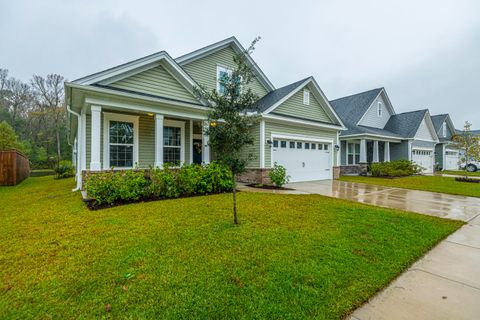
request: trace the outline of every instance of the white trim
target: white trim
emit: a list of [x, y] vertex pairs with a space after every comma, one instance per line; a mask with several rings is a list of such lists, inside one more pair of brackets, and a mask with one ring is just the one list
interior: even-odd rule
[[82, 170], [86, 170], [86, 146], [87, 142], [86, 137], [86, 112], [85, 108], [82, 108], [82, 114], [81, 112], [82, 122], [82, 146], [81, 150], [82, 154], [82, 158], [81, 165]]
[[309, 106], [310, 104], [310, 91], [308, 89], [304, 88], [303, 91], [303, 104]]
[[260, 120], [260, 163], [260, 168], [265, 168], [265, 142], [266, 144], [265, 137], [265, 120]]
[[433, 143], [437, 143], [437, 141], [425, 139], [416, 138], [412, 138], [409, 140], [420, 141], [429, 142]]
[[[185, 162], [185, 122], [183, 121], [172, 120], [168, 119], [163, 121], [163, 127], [177, 127], [181, 129], [181, 137], [180, 156], [180, 165], [183, 165]], [[161, 149], [165, 150], [165, 146], [162, 141], [163, 148]], [[162, 155], [162, 165], [163, 163], [163, 153]]]
[[291, 118], [276, 115], [268, 114], [264, 114], [263, 113], [262, 118], [267, 119], [274, 121], [281, 122], [285, 122], [289, 123], [298, 124], [315, 127], [328, 129], [337, 130], [342, 130], [342, 127], [338, 125], [334, 125], [324, 124], [316, 122]]
[[383, 113], [382, 106], [382, 102], [378, 101], [377, 106], [377, 117], [382, 117], [382, 111]]
[[291, 97], [296, 93], [306, 86], [311, 80], [311, 78], [309, 78], [306, 80], [296, 88], [284, 97], [278, 101], [273, 105], [263, 112], [264, 115], [268, 114]]
[[434, 148], [422, 147], [420, 147], [412, 146], [412, 151], [418, 150], [423, 151], [434, 151]]
[[349, 140], [353, 137], [365, 137], [369, 139], [370, 140], [377, 140], [384, 141], [389, 138], [390, 142], [400, 142], [405, 139], [395, 137], [387, 136], [376, 134], [370, 134], [362, 133], [360, 134], [356, 134], [341, 136], [340, 137], [341, 140]]
[[90, 162], [89, 167], [91, 171], [97, 171], [101, 170], [101, 166], [102, 166], [100, 157], [101, 151], [101, 127], [102, 109], [100, 106], [92, 105], [91, 108], [91, 138], [90, 145], [91, 143], [90, 152]]
[[334, 143], [334, 139], [326, 138], [321, 138], [310, 136], [301, 135], [293, 134], [287, 134], [272, 132], [271, 135], [272, 140], [276, 138], [278, 139], [295, 140], [300, 140], [316, 142], [323, 143], [329, 143], [333, 144]]
[[103, 158], [104, 162], [103, 165], [103, 169], [106, 170], [110, 169], [109, 138], [109, 121], [119, 121], [132, 122], [134, 126], [134, 132], [133, 155], [133, 162], [132, 167], [115, 167], [115, 169], [131, 169], [138, 165], [139, 157], [139, 116], [130, 115], [122, 114], [115, 113], [103, 112], [103, 133]]
[[366, 139], [361, 139], [360, 142], [360, 154], [359, 163], [367, 163], [367, 143]]
[[208, 121], [203, 121], [202, 126], [202, 162], [206, 164], [210, 163], [210, 153], [209, 140], [209, 136], [205, 134], [205, 130], [209, 127], [209, 125]]
[[[345, 161], [346, 165], [356, 165], [360, 163], [360, 159], [359, 159], [359, 163], [356, 162], [356, 158], [355, 158], [357, 154], [360, 158], [360, 149], [358, 153], [357, 153], [356, 148], [356, 145], [360, 145], [360, 141], [358, 142], [347, 142], [346, 140], [346, 157]], [[349, 154], [350, 156], [349, 149], [349, 145], [353, 145], [352, 150], [353, 148], [353, 153], [351, 153], [353, 163], [349, 163], [348, 158]]]
[[104, 99], [90, 98], [86, 98], [85, 101], [86, 104], [102, 104], [100, 105], [121, 109], [125, 109], [131, 111], [133, 110], [148, 113], [157, 113], [160, 111], [162, 114], [177, 117], [181, 117], [189, 119], [194, 119], [203, 120], [207, 118], [206, 112], [208, 111], [208, 108], [199, 107], [197, 111], [201, 112], [201, 114], [196, 114], [189, 110], [189, 112], [179, 111], [175, 111], [167, 109], [163, 109], [160, 107], [152, 107], [140, 105], [121, 102], [117, 102]]
[[[66, 87], [83, 90], [114, 95], [121, 97], [131, 98], [154, 102], [162, 103], [175, 106], [186, 107], [194, 109], [203, 110], [209, 110], [210, 108], [205, 106], [186, 102], [180, 101], [171, 100], [157, 97], [151, 97], [140, 94], [124, 92], [116, 90], [106, 88], [84, 85], [86, 86], [70, 83], [65, 83]], [[97, 100], [102, 100], [97, 98], [86, 98], [86, 99]]]
[[227, 67], [222, 66], [217, 64], [216, 69], [216, 90], [219, 95], [220, 93], [220, 84], [219, 79], [220, 81], [219, 74], [220, 72], [224, 72], [224, 73], [228, 74], [229, 77], [231, 77], [233, 73], [233, 70]]
[[336, 162], [336, 166], [341, 166], [341, 154], [342, 148], [341, 143], [339, 138], [340, 132], [337, 132], [336, 144], [340, 147], [339, 148], [337, 153]]
[[374, 140], [373, 143], [373, 149], [372, 162], [377, 163], [379, 162], [379, 147], [378, 140]]
[[163, 166], [163, 134], [164, 120], [164, 116], [161, 114], [155, 114], [155, 151], [154, 149], [155, 155], [155, 159], [154, 166], [160, 168], [164, 167]]
[[412, 161], [412, 145], [413, 141], [412, 140], [408, 140], [408, 150], [407, 148], [408, 156], [408, 160], [411, 161]]
[[390, 116], [394, 115], [396, 114], [392, 104], [384, 88], [382, 88], [375, 98], [372, 101], [372, 102], [360, 119], [356, 124], [357, 127], [363, 120], [366, 116], [368, 112], [380, 95], [384, 94], [384, 102], [386, 99], [386, 103], [385, 105], [389, 108], [390, 112]]
[[390, 143], [389, 141], [385, 141], [384, 144], [384, 162], [390, 162]]
[[[214, 52], [224, 49], [233, 44], [232, 48], [237, 52], [244, 52], [245, 50], [238, 40], [234, 37], [231, 37], [218, 42], [196, 50], [194, 51], [176, 58], [175, 60], [178, 64], [182, 66], [189, 63], [208, 55]], [[248, 61], [253, 68], [263, 86], [269, 91], [275, 90], [274, 86], [255, 62], [250, 55], [246, 55]]]
[[189, 163], [192, 164], [193, 162], [193, 120], [191, 119], [189, 119], [189, 132], [190, 148]]

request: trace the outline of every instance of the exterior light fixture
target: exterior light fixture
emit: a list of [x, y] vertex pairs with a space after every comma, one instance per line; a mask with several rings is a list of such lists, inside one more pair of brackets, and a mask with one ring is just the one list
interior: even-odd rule
[[147, 113], [148, 116], [154, 116], [154, 114], [152, 113]]
[[267, 138], [266, 143], [271, 146], [273, 144], [272, 140], [268, 139]]
[[334, 148], [337, 153], [340, 149], [340, 146], [339, 145], [335, 145]]

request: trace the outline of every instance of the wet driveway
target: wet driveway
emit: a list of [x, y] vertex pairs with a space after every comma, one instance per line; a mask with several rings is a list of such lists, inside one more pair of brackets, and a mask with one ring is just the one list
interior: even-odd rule
[[451, 195], [439, 193], [406, 189], [395, 188], [351, 182], [347, 182], [334, 180], [325, 180], [323, 181], [316, 181], [292, 183], [286, 186], [296, 189], [296, 193], [302, 193], [319, 194], [389, 208], [393, 208], [446, 218], [468, 221], [480, 215], [480, 198]]

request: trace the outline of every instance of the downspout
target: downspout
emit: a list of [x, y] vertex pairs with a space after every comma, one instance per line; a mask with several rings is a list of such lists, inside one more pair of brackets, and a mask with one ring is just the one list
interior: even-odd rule
[[[79, 162], [80, 164], [79, 157], [78, 146], [79, 146], [81, 142], [77, 143], [77, 148], [76, 153], [77, 159], [76, 163], [77, 169], [77, 187], [71, 190], [74, 192], [80, 190], [80, 186], [78, 184], [78, 180], [80, 175], [78, 173], [79, 167], [80, 169]], [[68, 112], [76, 116], [77, 118], [77, 126], [78, 128], [81, 124], [81, 115], [78, 113], [72, 110], [71, 111], [70, 105], [66, 105], [68, 106], [66, 107]], [[78, 137], [77, 138], [78, 140]]]

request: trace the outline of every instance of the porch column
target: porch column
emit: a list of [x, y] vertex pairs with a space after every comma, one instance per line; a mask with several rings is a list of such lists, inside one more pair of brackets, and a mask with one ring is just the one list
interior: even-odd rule
[[386, 141], [384, 147], [384, 162], [390, 162], [390, 145], [388, 141]]
[[163, 138], [164, 116], [160, 114], [155, 114], [155, 167], [157, 167], [161, 168], [163, 165]]
[[367, 156], [366, 152], [367, 150], [367, 146], [366, 139], [361, 139], [360, 144], [360, 158], [359, 162], [362, 163], [367, 163]]
[[378, 140], [374, 140], [373, 143], [373, 161], [374, 163], [378, 163], [379, 161], [379, 147]]
[[210, 163], [210, 149], [208, 144], [209, 142], [209, 136], [205, 134], [205, 131], [209, 128], [209, 124], [208, 121], [203, 121], [202, 143], [202, 162], [206, 164]]
[[101, 138], [101, 107], [92, 105], [91, 108], [91, 155], [90, 170], [97, 171], [101, 170], [100, 152]]

